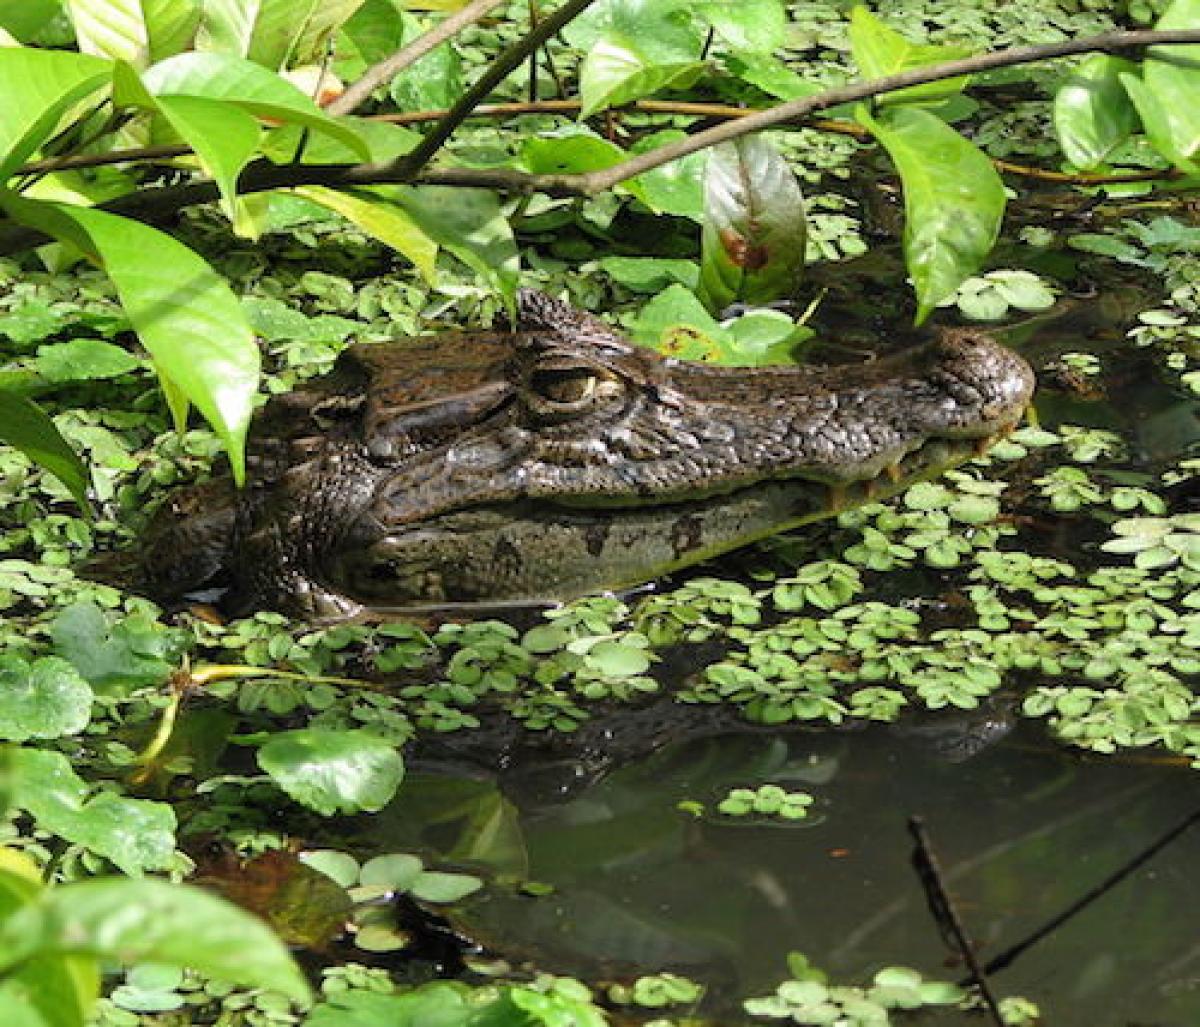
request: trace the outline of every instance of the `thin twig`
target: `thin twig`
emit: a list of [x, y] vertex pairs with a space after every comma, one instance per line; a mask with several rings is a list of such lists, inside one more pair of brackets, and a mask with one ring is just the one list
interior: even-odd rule
[[595, 0], [568, 0], [562, 6], [546, 17], [529, 33], [502, 52], [450, 110], [412, 151], [393, 162], [396, 171], [408, 179], [413, 178], [431, 159], [476, 106], [480, 104], [497, 86], [547, 40], [591, 5]]
[[913, 856], [914, 864], [938, 924], [947, 928], [954, 943], [971, 972], [971, 981], [977, 988], [996, 1027], [1004, 1027], [1004, 1021], [997, 1001], [991, 990], [986, 971], [979, 961], [960, 914], [945, 886], [940, 864], [922, 817], [912, 815], [907, 823], [916, 847]]
[[505, 0], [474, 0], [449, 16], [432, 29], [388, 57], [369, 68], [335, 100], [325, 109], [332, 115], [350, 114], [363, 104], [379, 86], [384, 85], [439, 45], [480, 19]]
[[1114, 887], [1200, 821], [1200, 808], [1164, 833], [1071, 904], [1025, 938], [992, 957], [983, 968], [989, 974], [1005, 969], [1026, 951], [1052, 933]]

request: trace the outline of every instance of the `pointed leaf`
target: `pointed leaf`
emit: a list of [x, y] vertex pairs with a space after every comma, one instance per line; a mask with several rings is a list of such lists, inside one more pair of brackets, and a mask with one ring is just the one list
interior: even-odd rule
[[191, 48], [200, 21], [202, 0], [140, 0], [149, 40], [149, 59], [151, 63], [160, 61], [172, 55]]
[[244, 476], [244, 444], [258, 382], [260, 355], [241, 307], [226, 283], [199, 256], [169, 236], [143, 224], [95, 209], [22, 200], [0, 194], [0, 202], [16, 220], [39, 228], [95, 256], [112, 279], [128, 317], [159, 371], [203, 414], [223, 441], [237, 482]]
[[81, 52], [125, 61], [137, 67], [144, 67], [148, 64], [149, 40], [140, 0], [67, 0], [66, 6], [75, 30], [77, 45]]
[[148, 69], [141, 78], [145, 86], [156, 97], [182, 95], [227, 101], [258, 117], [302, 125], [333, 137], [346, 145], [363, 160], [369, 159], [369, 150], [349, 122], [337, 120], [327, 115], [302, 91], [278, 75], [248, 60], [226, 54], [208, 53], [185, 53], [167, 59]]
[[341, 215], [370, 235], [396, 250], [410, 260], [429, 284], [435, 284], [438, 244], [424, 233], [415, 221], [403, 208], [380, 197], [366, 193], [354, 194], [316, 186], [296, 188], [296, 193]]
[[223, 211], [232, 222], [237, 219], [236, 186], [238, 177], [257, 148], [261, 132], [259, 125], [251, 115], [225, 101], [185, 95], [171, 96], [156, 97], [156, 104], [171, 126], [195, 152], [204, 170], [212, 177], [221, 193]]
[[63, 113], [69, 106], [102, 86], [112, 77], [111, 62], [87, 55], [58, 51], [8, 47], [0, 49], [0, 147], [0, 181], [4, 180], [48, 138]]
[[319, 7], [319, 0], [206, 0], [201, 24], [197, 37], [197, 49], [246, 58], [273, 72], [288, 65], [294, 41], [305, 23]]
[[803, 200], [796, 177], [787, 161], [763, 135], [755, 135], [717, 146], [712, 150], [705, 174], [705, 218], [702, 235], [702, 254], [699, 295], [710, 311], [719, 312], [734, 301], [764, 304], [794, 295], [804, 264], [806, 230]]
[[[942, 63], [968, 56], [971, 51], [963, 46], [944, 46], [912, 43], [888, 27], [866, 8], [859, 5], [851, 13], [849, 32], [852, 54], [864, 80], [868, 81], [924, 66]], [[880, 104], [924, 102], [938, 102], [962, 90], [968, 82], [967, 75], [898, 90], [880, 97]]]
[[772, 52], [787, 45], [787, 13], [781, 0], [739, 0], [735, 4], [724, 0], [693, 0], [692, 10], [711, 25], [720, 36], [733, 48], [748, 51]]
[[1059, 141], [1068, 160], [1077, 168], [1090, 169], [1104, 162], [1108, 155], [1136, 129], [1138, 122], [1137, 114], [1121, 83], [1121, 75], [1133, 72], [1136, 68], [1131, 62], [1105, 54], [1094, 54], [1078, 65], [1056, 93], [1054, 103], [1054, 122]]
[[[311, 63], [319, 63], [324, 59], [327, 46], [334, 33], [362, 7], [364, 0], [325, 0], [315, 5], [309, 16], [301, 23], [297, 18], [293, 23], [302, 26], [291, 43], [288, 63], [293, 66]], [[296, 6], [293, 1], [292, 11]]]
[[900, 107], [883, 112], [876, 120], [860, 107], [855, 116], [887, 150], [901, 177], [905, 202], [904, 247], [906, 262], [919, 301], [916, 321], [919, 325], [940, 302], [953, 294], [959, 284], [978, 269], [997, 239], [1005, 205], [1004, 186], [987, 156], [933, 114], [915, 107]]
[[30, 400], [13, 392], [0, 389], [0, 441], [18, 449], [34, 462], [58, 478], [82, 508], [88, 510], [87, 490], [89, 479], [86, 467], [64, 439], [49, 416]]

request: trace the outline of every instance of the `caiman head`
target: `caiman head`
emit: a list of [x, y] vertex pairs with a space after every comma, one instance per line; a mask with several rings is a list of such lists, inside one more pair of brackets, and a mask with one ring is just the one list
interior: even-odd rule
[[227, 586], [234, 609], [267, 605], [323, 619], [416, 606], [559, 599], [631, 585], [888, 492], [977, 452], [1019, 420], [1032, 397], [1033, 376], [1025, 361], [981, 332], [955, 329], [903, 354], [851, 366], [728, 368], [678, 361], [630, 344], [603, 323], [540, 294], [523, 292], [517, 332], [447, 334], [400, 344], [359, 345], [347, 349], [330, 375], [269, 403], [252, 431], [251, 484], [240, 494], [225, 482], [206, 486], [200, 513], [194, 491], [180, 496], [153, 527], [143, 563], [151, 590], [168, 597], [211, 581]]

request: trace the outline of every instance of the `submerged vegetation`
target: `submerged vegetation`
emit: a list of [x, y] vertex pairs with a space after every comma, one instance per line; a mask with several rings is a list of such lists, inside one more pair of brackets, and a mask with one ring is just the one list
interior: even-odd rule
[[[0, 650], [0, 1022], [32, 1027], [204, 1024], [682, 1025], [737, 1017], [819, 1024], [882, 1024], [929, 1006], [974, 1008], [1002, 1023], [1072, 1022], [1070, 998], [1004, 996], [1003, 978], [945, 983], [900, 966], [862, 968], [843, 986], [794, 952], [783, 984], [733, 994], [675, 965], [620, 964], [586, 983], [522, 957], [519, 938], [476, 950], [455, 910], [505, 894], [544, 904], [556, 889], [530, 865], [509, 800], [476, 806], [443, 853], [409, 851], [373, 834], [372, 815], [395, 808], [453, 835], [464, 812], [449, 788], [406, 807], [405, 774], [431, 753], [494, 768], [517, 753], [566, 754], [575, 789], [689, 731], [841, 730], [874, 721], [922, 728], [963, 710], [974, 718], [940, 742], [949, 763], [967, 762], [1023, 718], [1072, 752], [1200, 767], [1200, 546], [1196, 397], [1200, 390], [1200, 229], [1193, 224], [1200, 77], [1183, 42], [1200, 40], [1200, 3], [885, 1], [875, 4], [618, 0], [413, 5], [391, 0], [243, 5], [39, 0], [0, 8], [0, 210]], [[645, 590], [496, 619], [307, 625], [267, 611], [228, 622], [202, 607], [166, 611], [94, 570], [91, 561], [129, 551], [171, 488], [241, 464], [255, 404], [327, 370], [347, 344], [503, 320], [520, 278], [609, 317], [636, 341], [685, 358], [737, 363], [862, 359], [910, 321], [989, 323], [1039, 368], [1038, 417], [960, 468]], [[822, 780], [775, 777], [770, 767], [710, 794], [675, 794], [657, 816], [787, 839], [857, 813], [830, 801]], [[464, 7], [457, 38], [364, 87], [342, 88]], [[1153, 27], [1183, 35], [1167, 47], [1110, 33]], [[749, 110], [764, 110], [760, 134], [737, 136]], [[647, 730], [621, 718], [668, 708]]]

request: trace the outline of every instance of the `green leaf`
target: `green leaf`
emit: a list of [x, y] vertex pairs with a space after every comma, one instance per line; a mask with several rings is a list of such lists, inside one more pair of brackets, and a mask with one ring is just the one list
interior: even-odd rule
[[223, 210], [232, 223], [239, 224], [236, 189], [238, 176], [257, 150], [261, 132], [259, 125], [251, 115], [226, 101], [197, 96], [179, 95], [157, 97], [155, 101], [158, 109], [187, 145], [192, 148], [205, 172], [212, 177], [221, 194]]
[[[386, 994], [355, 990], [332, 994], [313, 1010], [303, 1027], [429, 1027], [484, 1027], [479, 1018], [483, 1011], [468, 1001], [466, 987], [457, 983], [437, 981], [401, 994]], [[524, 1027], [530, 1021], [523, 1019], [508, 1020], [509, 1027]]]
[[[701, 224], [704, 219], [704, 172], [708, 159], [708, 152], [702, 151], [679, 158], [635, 177], [639, 192], [634, 194], [654, 211], [688, 218]], [[687, 134], [678, 130], [663, 130], [638, 139], [629, 151], [631, 155], [642, 154], [669, 144], [682, 138]]]
[[293, 26], [299, 26], [299, 30], [291, 41], [287, 58], [288, 65], [292, 67], [319, 63], [324, 59], [330, 38], [361, 6], [364, 0], [321, 0], [302, 21], [295, 18], [297, 6], [294, 2], [289, 7], [293, 15]]
[[745, 51], [771, 52], [787, 45], [787, 14], [781, 0], [739, 0], [735, 4], [724, 0], [694, 0], [691, 6], [695, 13], [708, 22], [718, 34], [733, 48]]
[[363, 865], [359, 877], [359, 883], [363, 885], [384, 887], [398, 892], [407, 891], [423, 870], [423, 862], [418, 856], [401, 853], [395, 853], [372, 858]]
[[[66, 756], [56, 751], [22, 748], [11, 752], [13, 779], [13, 803], [34, 817], [40, 827], [106, 857], [125, 873], [134, 877], [147, 869], [164, 869], [173, 862], [175, 818], [172, 808], [164, 803], [128, 798], [108, 791], [87, 799], [88, 785], [75, 774]], [[4, 947], [0, 943], [0, 961]]]
[[117, 377], [135, 370], [142, 366], [142, 361], [122, 347], [95, 338], [78, 338], [66, 342], [44, 345], [38, 348], [35, 368], [38, 374], [53, 383], [67, 383]]
[[149, 40], [149, 58], [151, 62], [157, 62], [191, 47], [201, 17], [202, 3], [198, 0], [140, 0]]
[[706, 208], [703, 228], [699, 296], [711, 312], [719, 312], [735, 300], [760, 305], [795, 294], [804, 263], [806, 230], [802, 195], [794, 173], [780, 152], [760, 134], [717, 146], [712, 150], [705, 175]]
[[18, 742], [33, 738], [53, 738], [80, 733], [89, 723], [93, 697], [92, 689], [66, 660], [56, 657], [41, 657], [30, 664], [16, 654], [0, 654], [0, 738]]
[[28, 42], [59, 14], [62, 6], [62, 0], [22, 0], [16, 3], [0, 3], [0, 28], [6, 30], [22, 43]]
[[636, 292], [655, 293], [674, 283], [678, 283], [689, 289], [694, 289], [698, 283], [698, 267], [694, 261], [676, 258], [608, 256], [600, 259], [599, 266], [616, 281], [627, 288]]
[[419, 900], [436, 903], [453, 903], [483, 888], [483, 881], [471, 875], [431, 871], [422, 871], [415, 878], [409, 887], [411, 894]]
[[51, 636], [57, 653], [67, 659], [91, 685], [106, 694], [126, 696], [135, 688], [162, 683], [171, 670], [175, 644], [171, 633], [144, 615], [129, 615], [113, 626], [103, 611], [93, 603], [77, 602], [65, 608], [51, 624]]
[[1136, 69], [1132, 62], [1106, 54], [1093, 54], [1077, 66], [1056, 93], [1054, 101], [1054, 123], [1060, 144], [1067, 159], [1078, 168], [1091, 169], [1104, 162], [1112, 151], [1129, 137], [1138, 125], [1137, 114], [1121, 83], [1121, 75], [1131, 73]]
[[84, 511], [90, 509], [87, 497], [88, 473], [84, 464], [63, 438], [51, 419], [32, 401], [11, 391], [0, 389], [0, 441], [18, 449], [34, 462], [59, 479]]
[[149, 37], [141, 5], [137, 0], [66, 0], [66, 7], [74, 27], [78, 49], [83, 53], [125, 61], [137, 67], [145, 67], [148, 63]]
[[[852, 54], [864, 80], [869, 81], [921, 67], [943, 63], [968, 56], [971, 52], [967, 47], [920, 44], [914, 44], [885, 25], [865, 7], [858, 6], [851, 13], [849, 32]], [[969, 81], [967, 75], [900, 89], [880, 97], [880, 104], [940, 102], [961, 91]]]
[[0, 1022], [9, 1027], [80, 1027], [91, 1022], [91, 1013], [99, 993], [100, 977], [96, 959], [88, 956], [49, 954], [30, 958], [0, 981]]
[[581, 117], [585, 118], [604, 107], [616, 106], [667, 88], [685, 88], [697, 79], [707, 65], [699, 59], [703, 44], [701, 35], [679, 3], [666, 0], [608, 0], [592, 7], [568, 26], [564, 33], [570, 43], [587, 52], [580, 71], [579, 88], [583, 105]]
[[70, 106], [111, 81], [112, 62], [87, 55], [54, 50], [0, 47], [0, 132], [0, 182], [9, 177], [53, 132], [61, 116]]
[[280, 940], [265, 923], [229, 902], [192, 887], [152, 879], [130, 880], [92, 880], [47, 890], [38, 900], [0, 924], [0, 968], [13, 964], [13, 955], [31, 951], [91, 955], [128, 964], [150, 961], [188, 967], [202, 975], [249, 987], [278, 991], [301, 1004], [310, 1002], [310, 992], [302, 973]]
[[418, 187], [394, 186], [370, 190], [400, 205], [427, 236], [446, 249], [487, 281], [504, 300], [511, 313], [515, 311], [515, 298], [519, 269], [519, 255], [512, 229], [502, 211], [499, 197], [490, 190], [427, 186]]
[[[462, 61], [458, 51], [452, 43], [443, 43], [396, 76], [389, 85], [388, 92], [399, 111], [433, 110], [449, 108], [463, 93]], [[415, 39], [429, 29], [426, 23], [405, 12], [402, 16], [406, 39]]]
[[340, 812], [379, 811], [391, 800], [403, 777], [403, 763], [399, 753], [392, 745], [375, 735], [352, 730], [302, 729], [275, 734], [258, 751], [258, 763], [278, 786], [292, 798], [326, 816]]
[[433, 285], [437, 281], [436, 262], [438, 244], [426, 234], [404, 208], [375, 194], [344, 192], [317, 186], [297, 187], [296, 193], [341, 215], [368, 234], [396, 250], [411, 261], [428, 284]]
[[[520, 158], [522, 164], [531, 174], [581, 174], [609, 167], [628, 159], [630, 155], [619, 146], [590, 132], [571, 129], [565, 132], [530, 138], [521, 147]], [[640, 184], [636, 178], [619, 187], [651, 206]]]
[[883, 112], [876, 120], [860, 107], [855, 116], [887, 150], [900, 173], [905, 201], [904, 249], [907, 267], [919, 301], [916, 321], [919, 325], [940, 302], [953, 294], [961, 281], [976, 271], [995, 243], [1003, 217], [1005, 198], [1003, 183], [986, 155], [930, 112], [904, 107]]
[[[1194, 44], [1150, 47], [1142, 64], [1142, 78], [1127, 73], [1119, 76], [1141, 118], [1151, 144], [1180, 169], [1190, 173], [1200, 172], [1200, 162], [1194, 159], [1200, 150], [1200, 73]], [[1195, 28], [1200, 22], [1200, 0], [1174, 0], [1154, 28], [1161, 30]]]
[[244, 478], [244, 445], [259, 375], [260, 355], [239, 303], [227, 284], [198, 255], [166, 234], [135, 221], [93, 209], [23, 200], [0, 193], [0, 202], [14, 219], [41, 229], [96, 257], [110, 276], [133, 327], [154, 360], [156, 371], [201, 411], [222, 440], [229, 457], [236, 482]]
[[[326, 114], [298, 88], [279, 76], [248, 60], [226, 54], [192, 52], [171, 57], [151, 67], [142, 75], [142, 84], [156, 97], [187, 96], [221, 100], [259, 118], [298, 124], [328, 135], [347, 146], [363, 160], [369, 159], [369, 150], [349, 121], [339, 121]], [[130, 89], [126, 95], [127, 102], [137, 102]]]
[[272, 71], [278, 70], [288, 64], [293, 47], [304, 25], [322, 5], [320, 0], [256, 0], [252, 4], [242, 0], [205, 0], [196, 42], [197, 49], [246, 58]]

